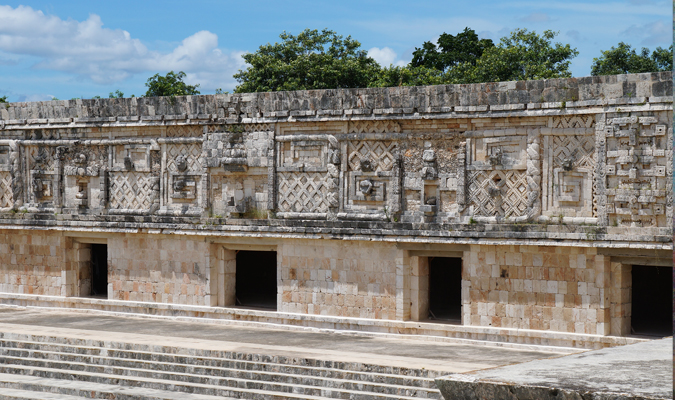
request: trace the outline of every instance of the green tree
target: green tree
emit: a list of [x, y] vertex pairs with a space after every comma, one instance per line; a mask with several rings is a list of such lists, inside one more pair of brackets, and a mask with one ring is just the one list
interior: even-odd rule
[[489, 39], [479, 39], [474, 30], [467, 27], [463, 31], [454, 36], [450, 34], [444, 33], [438, 39], [436, 44], [429, 42], [425, 42], [421, 48], [415, 48], [410, 66], [415, 67], [423, 66], [429, 68], [445, 71], [462, 63], [469, 63], [474, 66], [478, 58], [480, 58], [486, 49], [494, 47], [494, 43]]
[[440, 70], [423, 66], [412, 67], [409, 65], [404, 67], [398, 66], [391, 66], [386, 68], [382, 68], [377, 74], [374, 80], [369, 83], [369, 87], [416, 86], [442, 84], [444, 81], [444, 74]]
[[650, 55], [649, 49], [643, 47], [639, 53], [628, 44], [621, 42], [615, 47], [613, 47], [609, 50], [603, 51], [601, 56], [593, 59], [591, 70], [591, 76], [619, 74], [669, 71], [673, 69], [673, 44], [667, 49], [659, 47]]
[[114, 92], [110, 92], [109, 94], [109, 98], [124, 98], [124, 93], [119, 90], [119, 89]]
[[360, 43], [349, 36], [345, 38], [328, 29], [322, 31], [306, 29], [296, 36], [283, 32], [279, 37], [283, 40], [279, 43], [262, 45], [255, 53], [249, 53], [242, 56], [249, 66], [245, 71], [240, 70], [234, 77], [240, 84], [235, 88], [235, 92], [265, 92], [289, 90], [322, 89], [367, 87], [380, 69], [376, 61], [367, 55], [366, 50], [360, 50]]
[[197, 89], [200, 85], [187, 85], [183, 80], [186, 75], [183, 71], [177, 73], [171, 71], [162, 77], [160, 74], [156, 74], [148, 79], [145, 86], [149, 87], [144, 97], [169, 96], [197, 95], [201, 93]]
[[536, 32], [523, 29], [516, 29], [509, 36], [502, 38], [497, 46], [487, 48], [475, 64], [464, 62], [449, 70], [445, 82], [452, 83], [469, 83], [543, 79], [572, 77], [569, 68], [571, 59], [578, 55], [578, 51], [568, 44], [552, 43], [557, 33], [546, 29], [540, 37]]
[[0, 96], [0, 103], [7, 103], [7, 96]]

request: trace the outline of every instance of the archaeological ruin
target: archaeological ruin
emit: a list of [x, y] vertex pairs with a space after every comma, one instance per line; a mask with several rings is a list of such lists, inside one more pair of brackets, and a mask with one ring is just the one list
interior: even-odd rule
[[634, 342], [645, 336], [667, 336], [671, 333], [673, 228], [672, 73], [656, 73], [481, 84], [211, 95], [178, 97], [82, 100], [0, 104], [0, 304], [218, 319], [323, 329], [336, 329], [575, 347], [598, 348]]

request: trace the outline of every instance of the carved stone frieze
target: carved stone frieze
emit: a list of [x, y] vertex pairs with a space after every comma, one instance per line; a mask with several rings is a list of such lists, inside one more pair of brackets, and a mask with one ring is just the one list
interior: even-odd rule
[[648, 227], [665, 226], [672, 218], [672, 168], [670, 164], [672, 159], [672, 139], [665, 124], [660, 124], [657, 118], [650, 116], [632, 116], [608, 118], [602, 130], [598, 130], [600, 136], [604, 136], [606, 147], [606, 156], [604, 166], [604, 186], [605, 220], [610, 225], [637, 227]]

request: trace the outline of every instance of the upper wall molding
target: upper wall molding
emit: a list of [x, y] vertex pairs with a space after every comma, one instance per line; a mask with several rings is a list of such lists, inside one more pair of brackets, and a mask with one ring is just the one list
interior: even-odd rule
[[112, 99], [68, 100], [8, 103], [0, 108], [0, 130], [45, 127], [59, 127], [121, 125], [235, 124], [310, 121], [417, 118], [427, 115], [434, 118], [458, 118], [483, 114], [487, 116], [556, 115], [583, 113], [584, 109], [601, 107], [649, 109], [672, 106], [672, 72], [651, 73], [526, 81], [434, 86], [321, 90], [166, 97]]

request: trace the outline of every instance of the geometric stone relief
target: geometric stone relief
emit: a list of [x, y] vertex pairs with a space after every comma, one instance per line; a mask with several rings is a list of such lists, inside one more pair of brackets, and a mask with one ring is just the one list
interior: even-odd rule
[[194, 143], [190, 144], [166, 144], [166, 168], [168, 172], [178, 172], [178, 168], [176, 162], [179, 156], [183, 156], [182, 161], [186, 162], [184, 171], [195, 172], [202, 173], [202, 162], [201, 164], [202, 148], [201, 143]]
[[368, 169], [373, 172], [390, 171], [394, 165], [397, 157], [398, 147], [398, 143], [394, 141], [361, 140], [363, 141], [349, 141], [347, 147], [349, 171], [357, 171], [362, 170], [362, 165], [365, 160], [368, 164]]
[[517, 136], [493, 137], [480, 137], [467, 139], [467, 163], [468, 169], [526, 169], [526, 136], [521, 135]]
[[399, 142], [390, 140], [361, 140], [348, 142], [343, 147], [346, 154], [346, 166], [347, 172], [345, 185], [346, 192], [344, 208], [345, 212], [372, 213], [398, 213], [400, 209], [401, 186], [400, 177]]
[[327, 213], [330, 206], [327, 195], [329, 191], [333, 190], [332, 185], [332, 180], [326, 173], [316, 172], [277, 172], [277, 178], [278, 192], [277, 207], [278, 211], [284, 213]]
[[277, 210], [283, 218], [291, 218], [298, 217], [297, 213], [318, 213], [320, 218], [331, 210], [335, 211], [338, 205], [337, 196], [339, 188], [339, 152], [337, 139], [331, 135], [290, 135], [276, 137], [276, 144]]
[[10, 147], [8, 146], [0, 145], [0, 208], [10, 208], [13, 206], [12, 185], [12, 178], [10, 160]]
[[525, 171], [507, 170], [494, 170], [490, 171], [479, 170], [475, 171], [467, 171], [468, 202], [472, 209], [472, 216], [483, 217], [491, 217], [512, 218], [523, 216], [527, 210], [528, 202], [527, 177]]
[[566, 217], [584, 217], [589, 218], [597, 216], [595, 212], [593, 186], [596, 161], [595, 138], [591, 135], [545, 135], [543, 139], [543, 183], [542, 187], [543, 215], [550, 217], [558, 217], [562, 215]]
[[158, 183], [158, 179], [150, 174], [142, 172], [128, 171], [122, 171], [118, 172], [111, 172], [110, 181], [110, 191], [109, 208], [115, 210], [142, 211], [149, 212], [159, 188], [154, 186]]
[[10, 171], [0, 171], [0, 208], [10, 208], [13, 206], [12, 185], [12, 177]]
[[605, 140], [606, 157], [604, 168], [604, 194], [603, 199], [606, 222], [610, 225], [637, 227], [668, 227], [672, 218], [672, 166], [669, 161], [672, 157], [672, 139], [666, 124], [659, 124], [657, 117], [647, 116], [631, 116], [627, 117], [608, 118], [605, 126], [600, 126], [597, 132], [598, 140]]
[[561, 128], [566, 129], [575, 128], [573, 129], [582, 128], [591, 128], [595, 126], [595, 115], [573, 115], [571, 116], [556, 116], [552, 117], [551, 124], [550, 128]]
[[[465, 183], [467, 192], [467, 205], [470, 206], [469, 212], [472, 217], [495, 219], [508, 218], [531, 218], [539, 214], [539, 178], [541, 173], [539, 165], [539, 137], [535, 135], [519, 135], [515, 136], [491, 137], [477, 137], [467, 138], [466, 151], [467, 156], [466, 161]], [[528, 166], [528, 151], [532, 152], [532, 160]], [[528, 186], [532, 186], [532, 190], [528, 190]]]
[[399, 133], [401, 130], [399, 122], [391, 120], [380, 120], [376, 121], [350, 121], [348, 128], [348, 133]]
[[203, 127], [198, 125], [171, 125], [166, 127], [166, 137], [198, 137], [202, 136], [203, 131]]
[[105, 206], [107, 185], [106, 184], [108, 157], [108, 146], [85, 146], [77, 145], [70, 148], [60, 148], [59, 152], [65, 155], [65, 164], [63, 168], [65, 191], [65, 207], [76, 207], [81, 209], [96, 208], [104, 208]]
[[[165, 149], [166, 165], [164, 203], [174, 211], [185, 212], [192, 208], [191, 212], [199, 212], [199, 208], [202, 198], [201, 194], [203, 186], [204, 171], [202, 165], [202, 147], [201, 143], [192, 143], [188, 144], [166, 144]], [[177, 210], [172, 206], [178, 206], [180, 210]]]

